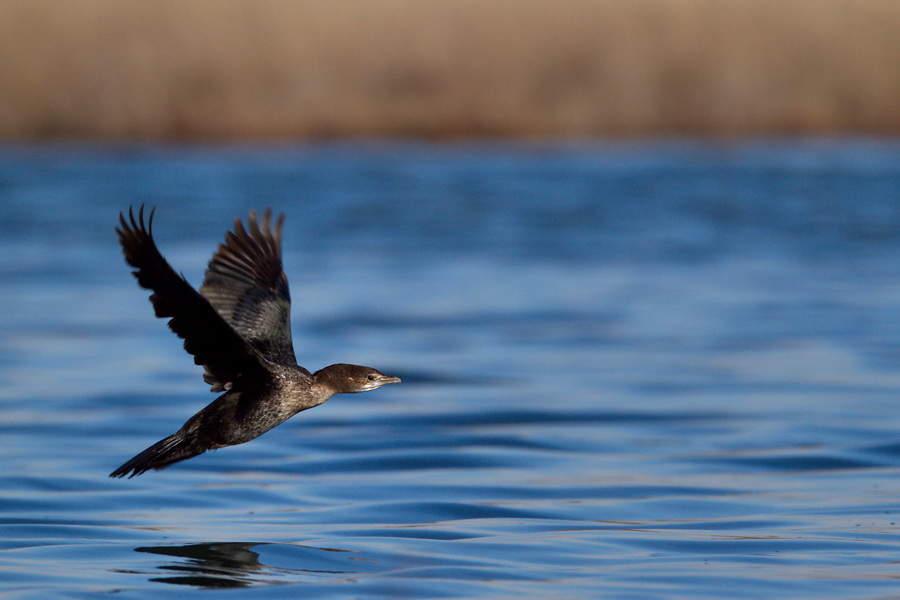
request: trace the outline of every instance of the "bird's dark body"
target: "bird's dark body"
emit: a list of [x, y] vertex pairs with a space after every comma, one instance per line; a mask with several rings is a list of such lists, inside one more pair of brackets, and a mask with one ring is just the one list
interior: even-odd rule
[[173, 270], [158, 251], [152, 238], [152, 212], [145, 227], [142, 208], [136, 217], [131, 210], [127, 220], [120, 214], [119, 236], [127, 262], [136, 269], [134, 273], [140, 285], [153, 291], [151, 298], [157, 317], [169, 318], [169, 328], [185, 340], [184, 347], [204, 369], [204, 378], [213, 391], [225, 393], [192, 417], [175, 433], [151, 446], [112, 472], [111, 477], [135, 476], [151, 469], [161, 469], [209, 450], [248, 442], [300, 412], [326, 402], [334, 394], [367, 391], [398, 380], [369, 367], [336, 363], [313, 374], [295, 362], [290, 329], [290, 300], [288, 286], [281, 264], [281, 216], [273, 230], [269, 211], [265, 213], [261, 227], [252, 211], [245, 230], [239, 219], [210, 261], [205, 280], [198, 293]]

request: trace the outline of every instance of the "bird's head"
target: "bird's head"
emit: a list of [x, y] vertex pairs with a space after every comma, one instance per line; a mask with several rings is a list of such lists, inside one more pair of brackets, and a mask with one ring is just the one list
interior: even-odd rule
[[313, 375], [316, 381], [329, 387], [335, 393], [358, 393], [373, 390], [390, 383], [400, 383], [400, 378], [385, 375], [373, 368], [363, 366], [347, 364], [333, 364], [318, 371]]

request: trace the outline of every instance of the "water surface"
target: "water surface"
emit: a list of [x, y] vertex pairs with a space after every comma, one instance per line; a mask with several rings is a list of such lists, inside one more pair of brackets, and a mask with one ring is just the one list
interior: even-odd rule
[[[391, 143], [248, 147], [11, 146], [0, 150], [0, 466], [0, 595], [19, 598], [186, 595], [235, 588], [252, 597], [390, 598], [881, 598], [900, 593], [900, 342], [900, 144], [867, 140], [781, 142], [500, 145]], [[158, 207], [154, 231], [164, 255], [195, 284], [233, 217], [267, 206], [286, 213], [285, 261], [294, 300], [294, 339], [300, 363], [314, 370], [335, 361], [368, 364], [405, 381], [368, 394], [337, 397], [246, 445], [221, 450], [132, 480], [109, 480], [109, 471], [176, 428], [213, 398], [178, 341], [158, 319], [123, 263], [113, 231], [119, 210], [142, 203]]]

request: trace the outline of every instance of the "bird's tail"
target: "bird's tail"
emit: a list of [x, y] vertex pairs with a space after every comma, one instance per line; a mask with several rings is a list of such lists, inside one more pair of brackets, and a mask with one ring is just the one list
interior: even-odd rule
[[206, 449], [197, 449], [190, 438], [180, 431], [149, 447], [128, 461], [111, 473], [109, 477], [118, 478], [127, 476], [131, 478], [152, 469], [159, 470], [175, 463], [203, 453]]

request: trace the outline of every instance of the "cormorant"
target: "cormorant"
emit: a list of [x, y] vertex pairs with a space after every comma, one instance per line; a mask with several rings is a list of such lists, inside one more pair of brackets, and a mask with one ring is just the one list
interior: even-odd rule
[[150, 298], [157, 317], [169, 319], [168, 325], [184, 342], [184, 348], [204, 370], [203, 380], [211, 386], [211, 392], [225, 392], [188, 420], [178, 432], [154, 444], [111, 473], [110, 477], [132, 477], [153, 469], [158, 470], [213, 449], [249, 442], [297, 413], [322, 404], [335, 394], [369, 391], [401, 379], [383, 374], [373, 368], [346, 364], [334, 364], [312, 373], [297, 364], [292, 345], [289, 289], [281, 258], [282, 213], [272, 228], [271, 209], [265, 211], [260, 225], [254, 210], [250, 212], [246, 230], [238, 217], [210, 261], [199, 293], [166, 262], [152, 238], [153, 209], [145, 227], [143, 205], [135, 217], [134, 210], [119, 215], [120, 227], [116, 229], [127, 263], [132, 266], [139, 285], [152, 291]]

